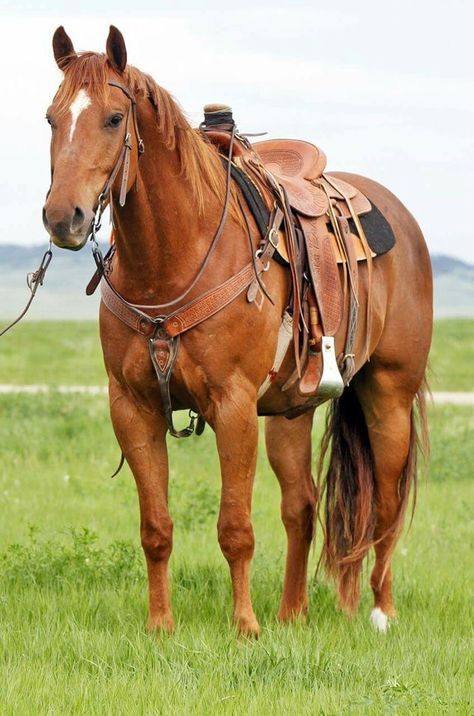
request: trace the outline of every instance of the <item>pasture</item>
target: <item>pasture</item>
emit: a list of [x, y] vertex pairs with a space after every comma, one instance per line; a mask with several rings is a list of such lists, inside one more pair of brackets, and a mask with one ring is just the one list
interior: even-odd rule
[[[288, 714], [472, 714], [472, 612], [468, 598], [472, 590], [473, 412], [472, 407], [430, 406], [432, 453], [429, 481], [420, 478], [417, 510], [412, 528], [404, 533], [395, 552], [395, 602], [400, 616], [386, 635], [374, 633], [367, 622], [372, 600], [366, 576], [360, 612], [352, 621], [337, 611], [333, 589], [321, 577], [311, 586], [309, 622], [282, 627], [276, 620], [284, 563], [285, 539], [279, 516], [279, 490], [260, 446], [253, 510], [256, 546], [252, 578], [253, 602], [263, 630], [259, 641], [236, 640], [229, 620], [231, 603], [228, 570], [217, 543], [215, 524], [218, 510], [219, 476], [212, 432], [184, 441], [170, 440], [170, 504], [175, 526], [171, 571], [176, 631], [172, 637], [149, 637], [144, 630], [146, 611], [146, 575], [139, 542], [136, 491], [128, 467], [114, 480], [109, 479], [120, 457], [110, 424], [106, 396], [62, 395], [54, 391], [45, 395], [1, 395], [0, 450], [0, 711], [1, 715], [42, 714]], [[26, 323], [4, 338], [0, 346], [0, 383], [105, 384], [94, 323]], [[472, 390], [473, 321], [438, 321], [432, 354], [432, 390]], [[324, 416], [321, 410], [314, 429], [316, 446]], [[311, 570], [317, 565], [318, 537]]]

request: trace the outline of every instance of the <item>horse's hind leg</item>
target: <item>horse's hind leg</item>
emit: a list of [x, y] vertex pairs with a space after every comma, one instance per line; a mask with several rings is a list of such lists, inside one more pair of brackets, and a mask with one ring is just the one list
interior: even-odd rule
[[365, 416], [374, 465], [375, 481], [375, 564], [370, 579], [374, 597], [374, 608], [371, 614], [371, 621], [378, 630], [385, 631], [390, 617], [395, 616], [392, 594], [392, 577], [391, 558], [402, 528], [411, 484], [415, 480], [417, 442], [413, 414], [413, 402], [416, 395], [416, 387], [411, 390], [407, 386], [408, 379], [399, 371], [373, 370], [369, 368], [361, 381], [353, 382]]
[[280, 484], [282, 496], [281, 507], [282, 520], [287, 534], [287, 556], [283, 592], [278, 617], [285, 621], [306, 613], [308, 607], [307, 584], [307, 568], [310, 545], [312, 540], [316, 499], [315, 488], [311, 473], [311, 431], [314, 409], [291, 421], [279, 416], [266, 418], [266, 443], [269, 460]]

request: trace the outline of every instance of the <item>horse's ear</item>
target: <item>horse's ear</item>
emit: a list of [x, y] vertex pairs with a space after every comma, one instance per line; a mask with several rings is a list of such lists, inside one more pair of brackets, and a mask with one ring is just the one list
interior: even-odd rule
[[113, 68], [120, 73], [124, 71], [127, 64], [127, 53], [124, 39], [122, 34], [115, 26], [111, 25], [106, 45], [106, 51], [108, 59]]
[[73, 44], [62, 25], [56, 29], [53, 38], [53, 50], [55, 59], [58, 66], [61, 70], [65, 70], [70, 62], [77, 57]]

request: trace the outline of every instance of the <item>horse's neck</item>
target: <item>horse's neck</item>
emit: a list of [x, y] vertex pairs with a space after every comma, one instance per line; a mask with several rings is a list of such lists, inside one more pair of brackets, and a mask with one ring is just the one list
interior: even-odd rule
[[118, 271], [113, 273], [118, 287], [130, 301], [144, 303], [156, 303], [165, 302], [177, 295], [189, 284], [200, 266], [212, 237], [212, 226], [218, 224], [220, 209], [217, 200], [208, 194], [203, 218], [199, 218], [190, 184], [180, 176], [177, 150], [168, 150], [162, 144], [155, 147], [146, 142], [146, 154], [140, 160], [138, 186], [129, 191], [124, 209], [116, 209], [116, 238]]

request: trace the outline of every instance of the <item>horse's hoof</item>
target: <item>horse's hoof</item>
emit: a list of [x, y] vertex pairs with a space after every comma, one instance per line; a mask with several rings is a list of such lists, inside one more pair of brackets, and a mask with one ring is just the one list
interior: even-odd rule
[[243, 637], [250, 638], [258, 639], [260, 632], [260, 627], [254, 615], [249, 617], [239, 617], [234, 620], [237, 628], [238, 635]]
[[390, 625], [389, 616], [383, 611], [379, 607], [375, 607], [372, 611], [370, 615], [370, 621], [375, 630], [384, 634], [388, 629]]
[[278, 620], [283, 623], [305, 622], [307, 617], [308, 609], [308, 605], [304, 605], [298, 608], [280, 607], [277, 616]]
[[174, 622], [171, 614], [167, 614], [160, 617], [149, 618], [147, 625], [147, 631], [152, 634], [158, 634], [163, 633], [168, 634], [172, 634], [174, 630]]

